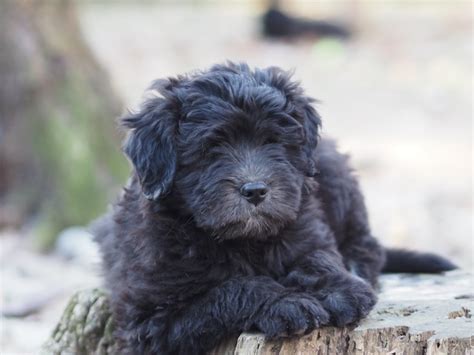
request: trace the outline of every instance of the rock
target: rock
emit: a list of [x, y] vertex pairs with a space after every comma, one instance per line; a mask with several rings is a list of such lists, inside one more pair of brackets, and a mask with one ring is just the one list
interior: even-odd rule
[[83, 227], [70, 227], [63, 230], [58, 236], [55, 245], [55, 252], [65, 258], [73, 261], [85, 266], [89, 266], [98, 265], [100, 262], [100, 255], [97, 243], [94, 240], [94, 236]]
[[[213, 355], [230, 354], [238, 355], [249, 354], [393, 354], [474, 354], [474, 331], [472, 315], [474, 298], [473, 291], [474, 280], [472, 274], [462, 271], [455, 271], [442, 275], [385, 275], [381, 277], [381, 290], [378, 303], [367, 319], [363, 320], [357, 327], [339, 329], [331, 327], [321, 328], [304, 337], [273, 341], [268, 341], [262, 334], [243, 333], [238, 338], [228, 339], [212, 352]], [[80, 292], [72, 298], [52, 336], [42, 348], [42, 354], [114, 354], [115, 350], [112, 335], [112, 320], [109, 312], [107, 296], [103, 291], [96, 289]]]

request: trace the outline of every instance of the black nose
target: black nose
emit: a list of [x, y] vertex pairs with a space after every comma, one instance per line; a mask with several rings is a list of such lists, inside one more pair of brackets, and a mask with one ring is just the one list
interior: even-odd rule
[[245, 197], [252, 204], [256, 205], [264, 200], [269, 190], [268, 185], [263, 182], [249, 182], [241, 186], [240, 191], [241, 195]]

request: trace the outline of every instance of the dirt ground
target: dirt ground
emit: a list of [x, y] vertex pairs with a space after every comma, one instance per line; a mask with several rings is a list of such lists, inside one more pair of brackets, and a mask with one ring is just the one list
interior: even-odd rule
[[[111, 2], [86, 2], [79, 9], [84, 36], [110, 74], [113, 83], [129, 107], [136, 106], [145, 88], [154, 79], [208, 66], [226, 60], [245, 61], [254, 66], [275, 65], [295, 70], [295, 77], [301, 80], [308, 93], [320, 100], [318, 107], [324, 122], [323, 134], [337, 138], [342, 150], [351, 154], [365, 194], [374, 234], [386, 244], [436, 252], [449, 257], [465, 268], [473, 268], [472, 205], [472, 23], [471, 2], [451, 1], [423, 2], [343, 2], [331, 6], [326, 2], [297, 2], [291, 9], [306, 15], [341, 16], [358, 25], [358, 33], [346, 43], [330, 40], [305, 40], [294, 43], [263, 40], [259, 34], [258, 15], [261, 9], [256, 2], [220, 2], [186, 5]], [[95, 261], [88, 264], [68, 262], [58, 255], [37, 255], [17, 231], [1, 232], [2, 306], [23, 304], [39, 298], [51, 298], [39, 312], [25, 318], [2, 318], [0, 350], [4, 354], [34, 354], [51, 330], [73, 290], [99, 284], [100, 276]]]

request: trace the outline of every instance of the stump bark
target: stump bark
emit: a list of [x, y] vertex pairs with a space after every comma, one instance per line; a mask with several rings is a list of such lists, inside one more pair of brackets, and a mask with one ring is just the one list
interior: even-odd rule
[[[474, 281], [471, 273], [456, 271], [443, 275], [384, 275], [381, 279], [381, 290], [378, 303], [367, 319], [363, 320], [357, 327], [340, 329], [326, 326], [300, 338], [269, 341], [261, 334], [244, 333], [237, 338], [225, 340], [212, 354], [251, 354], [255, 355], [274, 354], [463, 354], [474, 354], [474, 331], [472, 313], [474, 298]], [[109, 305], [106, 293], [98, 289], [79, 292], [72, 298], [55, 330], [42, 349], [42, 354], [116, 354], [116, 350], [112, 335], [113, 323], [109, 310]]]

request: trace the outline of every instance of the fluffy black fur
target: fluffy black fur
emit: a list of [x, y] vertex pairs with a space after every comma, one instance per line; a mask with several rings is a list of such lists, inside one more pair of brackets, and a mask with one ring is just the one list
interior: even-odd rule
[[[246, 64], [229, 64], [213, 66], [210, 70], [155, 82], [152, 88], [162, 94], [146, 101], [139, 112], [123, 117], [123, 123], [130, 131], [124, 149], [134, 166], [134, 173], [114, 211], [98, 223], [97, 236], [103, 255], [107, 287], [110, 291], [117, 336], [123, 354], [201, 354], [211, 349], [225, 337], [249, 330], [259, 330], [271, 338], [302, 334], [324, 325], [342, 326], [354, 323], [366, 316], [376, 302], [374, 286], [385, 261], [385, 251], [371, 235], [362, 195], [345, 156], [338, 153], [333, 142], [324, 139], [318, 143], [319, 116], [298, 83], [290, 80], [289, 74], [277, 68], [251, 70]], [[239, 191], [243, 184], [256, 181], [265, 182], [269, 188], [266, 198], [258, 205], [249, 202]]]

